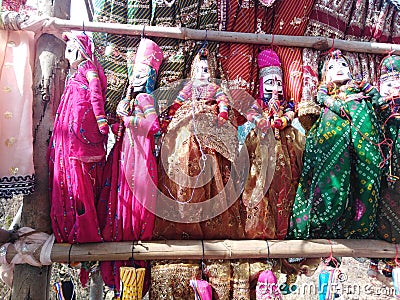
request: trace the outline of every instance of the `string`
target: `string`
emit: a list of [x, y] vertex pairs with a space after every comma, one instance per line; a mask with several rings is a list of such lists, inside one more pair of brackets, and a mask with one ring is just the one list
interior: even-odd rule
[[205, 265], [204, 261], [205, 253], [204, 244], [204, 240], [201, 240], [202, 246], [202, 252], [201, 267], [201, 277], [204, 281]]
[[83, 34], [87, 35], [86, 34], [85, 29], [84, 19], [82, 23], [84, 24], [82, 24], [82, 28]]
[[199, 53], [202, 49], [206, 48], [207, 44], [208, 46], [208, 28], [207, 30], [206, 28], [205, 39], [202, 44], [200, 50], [199, 48]]
[[325, 261], [324, 265], [327, 266], [328, 266], [330, 262], [333, 262], [336, 269], [337, 267], [338, 269], [338, 262], [334, 256], [333, 255], [333, 247], [332, 243], [330, 239], [328, 239], [328, 241], [330, 245], [330, 254], [329, 256]]
[[272, 50], [274, 50], [274, 34], [272, 34], [271, 47]]
[[70, 244], [70, 246], [68, 254], [68, 262], [67, 260], [68, 267], [71, 267], [71, 252], [73, 245], [74, 244]]
[[144, 38], [145, 36], [145, 26], [146, 26], [144, 23], [141, 35], [141, 38]]
[[73, 281], [73, 277], [71, 271], [71, 253], [73, 245], [74, 244], [70, 244], [70, 247], [68, 253], [67, 267], [69, 278], [71, 279], [72, 287], [73, 285], [73, 290], [71, 298], [72, 300], [75, 294], [75, 285]]
[[134, 249], [135, 251], [134, 239], [132, 242], [131, 254], [131, 258], [130, 259], [132, 262], [132, 267], [135, 267], [134, 262]]
[[138, 272], [137, 274], [135, 266], [134, 259], [134, 254], [135, 246], [134, 242], [135, 242], [133, 239], [132, 244], [131, 252], [131, 256], [130, 260], [132, 261], [132, 267], [135, 268], [135, 269], [131, 271], [134, 271], [135, 273], [135, 279], [133, 283], [136, 287], [135, 292], [136, 299], [138, 299], [139, 288], [138, 285]]
[[270, 249], [268, 240], [266, 240], [267, 248], [267, 260], [269, 263], [270, 259]]
[[321, 52], [321, 56], [328, 54], [331, 54], [334, 50], [335, 39], [333, 37], [332, 40], [332, 45], [330, 49], [322, 53]]

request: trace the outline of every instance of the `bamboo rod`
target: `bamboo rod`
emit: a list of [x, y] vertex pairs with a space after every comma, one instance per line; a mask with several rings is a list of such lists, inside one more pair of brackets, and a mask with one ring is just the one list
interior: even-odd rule
[[113, 34], [128, 35], [136, 35], [140, 36], [144, 31], [146, 36], [163, 37], [186, 40], [205, 40], [218, 42], [251, 44], [264, 45], [271, 45], [272, 41], [276, 45], [280, 46], [310, 48], [321, 50], [325, 50], [329, 49], [333, 46], [338, 49], [353, 52], [359, 52], [375, 54], [383, 54], [391, 51], [395, 54], [400, 54], [400, 45], [396, 44], [370, 42], [352, 41], [328, 38], [326, 37], [304, 36], [292, 36], [250, 33], [233, 32], [223, 31], [199, 30], [180, 27], [164, 27], [109, 23], [96, 22], [80, 23], [56, 18], [51, 26], [61, 31], [74, 30], [82, 30], [84, 25], [85, 30], [92, 32], [105, 32]]
[[[268, 240], [269, 250], [266, 241], [262, 240], [210, 240], [204, 241], [204, 258], [211, 259], [268, 258], [276, 258], [299, 257], [328, 257], [331, 253], [335, 256], [344, 257], [361, 257], [394, 258], [396, 254], [396, 248], [394, 244], [379, 240], [332, 240], [317, 239], [313, 240]], [[51, 261], [56, 262], [127, 260], [132, 257], [132, 242], [108, 242], [104, 243], [71, 244], [54, 244], [51, 253]], [[197, 240], [172, 240], [168, 241], [161, 241], [135, 242], [133, 259], [138, 260], [179, 259], [201, 259], [203, 255], [202, 242]], [[14, 247], [9, 247], [7, 253], [7, 261], [11, 261], [16, 253]], [[40, 252], [34, 255], [39, 256]]]

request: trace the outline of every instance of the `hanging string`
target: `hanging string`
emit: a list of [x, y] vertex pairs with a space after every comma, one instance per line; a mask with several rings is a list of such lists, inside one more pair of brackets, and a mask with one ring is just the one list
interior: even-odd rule
[[324, 260], [324, 265], [327, 266], [328, 266], [330, 262], [334, 262], [333, 263], [336, 269], [337, 267], [338, 269], [339, 264], [337, 260], [333, 255], [333, 247], [332, 242], [329, 238], [328, 241], [330, 245], [330, 254], [328, 258]]
[[203, 49], [206, 48], [207, 44], [208, 46], [208, 29], [206, 29], [205, 38], [205, 40], [204, 40], [200, 49], [199, 52]]
[[145, 39], [145, 26], [146, 26], [144, 23], [141, 35], [142, 40], [144, 37]]
[[132, 265], [132, 267], [135, 267], [134, 260], [134, 249], [135, 251], [134, 239], [132, 242], [131, 252], [131, 256], [129, 260], [131, 261]]
[[331, 54], [334, 50], [335, 39], [333, 37], [332, 40], [332, 45], [330, 49], [320, 54], [320, 56], [326, 55], [327, 54]]
[[205, 264], [204, 259], [205, 261], [205, 255], [204, 240], [201, 240], [202, 246], [202, 251], [201, 268], [201, 279], [205, 280]]
[[270, 45], [272, 50], [274, 51], [274, 34], [272, 34], [272, 36], [271, 45]]
[[70, 244], [70, 247], [68, 253], [68, 258], [67, 263], [68, 267], [71, 267], [71, 253], [73, 245], [74, 244]]
[[270, 260], [270, 249], [268, 240], [266, 240], [267, 248], [267, 262], [271, 261]]
[[[71, 255], [73, 244], [70, 244], [69, 250], [68, 253], [67, 267], [68, 275], [71, 281], [73, 290], [72, 292], [71, 299], [74, 299], [75, 293], [75, 285], [73, 281], [74, 276], [73, 278], [71, 271], [72, 266], [71, 265]], [[61, 292], [62, 294], [62, 289]]]

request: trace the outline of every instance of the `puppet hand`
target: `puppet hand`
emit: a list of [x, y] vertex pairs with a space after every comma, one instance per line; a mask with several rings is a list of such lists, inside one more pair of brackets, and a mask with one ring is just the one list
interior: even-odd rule
[[285, 128], [288, 124], [288, 122], [287, 118], [283, 117], [279, 117], [281, 118], [277, 118], [272, 125], [272, 127], [277, 129], [281, 129]]
[[96, 119], [99, 130], [102, 134], [107, 135], [108, 135], [109, 131], [109, 128], [105, 115], [99, 115], [101, 116], [96, 116]]
[[262, 131], [264, 133], [268, 132], [267, 131], [270, 127], [268, 120], [264, 119], [266, 118], [263, 118], [259, 119], [256, 123], [256, 127]]
[[218, 115], [218, 126], [223, 126], [228, 119], [228, 113], [224, 111], [222, 113], [221, 111]]
[[123, 99], [118, 103], [116, 111], [117, 115], [121, 116], [125, 116], [129, 115], [130, 107], [129, 108], [130, 103], [128, 99]]
[[120, 126], [122, 126], [122, 124], [120, 123], [115, 123], [111, 125], [111, 130], [113, 134], [118, 135], [120, 130]]

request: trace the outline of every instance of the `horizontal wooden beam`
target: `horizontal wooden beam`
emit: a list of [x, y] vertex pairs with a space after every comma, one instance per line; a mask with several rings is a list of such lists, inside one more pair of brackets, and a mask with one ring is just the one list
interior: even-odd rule
[[[272, 240], [268, 241], [258, 240], [204, 240], [204, 258], [211, 259], [268, 258], [307, 257], [328, 257], [331, 253], [335, 256], [342, 257], [361, 257], [394, 258], [396, 254], [396, 245], [380, 240], [334, 240], [316, 239], [314, 240]], [[104, 243], [71, 244], [54, 244], [51, 253], [51, 262], [64, 262], [120, 260], [128, 260], [132, 255], [132, 242], [108, 242]], [[139, 260], [182, 259], [201, 259], [203, 255], [202, 242], [197, 240], [171, 240], [169, 241], [157, 241], [135, 242], [133, 252], [134, 259]], [[14, 247], [9, 247], [7, 253], [7, 261], [11, 261], [16, 253]], [[39, 256], [40, 252], [34, 255]]]
[[218, 42], [251, 44], [264, 45], [270, 45], [274, 42], [274, 45], [292, 47], [311, 48], [319, 50], [325, 50], [330, 49], [333, 44], [335, 48], [347, 51], [379, 54], [383, 54], [391, 51], [395, 54], [400, 54], [400, 45], [396, 44], [343, 40], [324, 37], [306, 36], [293, 36], [251, 33], [233, 32], [225, 31], [199, 30], [180, 27], [161, 27], [112, 23], [92, 22], [88, 22], [83, 24], [68, 20], [56, 19], [50, 25], [60, 31], [77, 30], [84, 30], [94, 32], [105, 32], [113, 34], [128, 35], [135, 35], [140, 36], [144, 32], [145, 36], [163, 37], [186, 40], [205, 40]]

